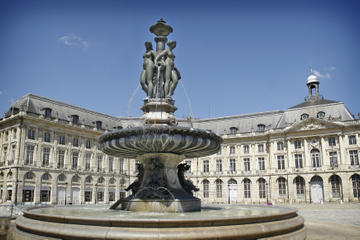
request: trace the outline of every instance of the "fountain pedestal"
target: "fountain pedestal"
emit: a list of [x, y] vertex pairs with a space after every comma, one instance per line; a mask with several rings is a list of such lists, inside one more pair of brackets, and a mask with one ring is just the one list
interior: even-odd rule
[[174, 100], [170, 99], [164, 99], [156, 98], [154, 99], [145, 99], [144, 101], [144, 105], [141, 109], [143, 110], [143, 116], [142, 116], [144, 119], [146, 124], [171, 124], [176, 122], [175, 116], [174, 113], [177, 109], [174, 105]]

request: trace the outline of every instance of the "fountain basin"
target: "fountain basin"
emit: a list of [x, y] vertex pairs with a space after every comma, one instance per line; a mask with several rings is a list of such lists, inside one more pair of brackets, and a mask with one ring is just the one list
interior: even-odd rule
[[35, 208], [24, 212], [23, 216], [19, 217], [16, 221], [15, 239], [305, 239], [306, 235], [304, 227], [304, 219], [296, 214], [296, 209], [281, 207], [239, 205], [233, 206], [205, 206], [200, 212], [174, 213], [157, 213], [122, 211], [110, 210], [105, 206], [84, 206]]

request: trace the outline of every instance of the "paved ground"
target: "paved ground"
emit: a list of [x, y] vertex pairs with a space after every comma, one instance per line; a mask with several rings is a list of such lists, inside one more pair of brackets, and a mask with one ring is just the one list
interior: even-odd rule
[[299, 214], [305, 218], [305, 224], [307, 231], [307, 240], [332, 240], [330, 239], [339, 240], [360, 240], [360, 203], [349, 203], [345, 204], [333, 203], [327, 203], [323, 204], [297, 204], [285, 205], [299, 209]]

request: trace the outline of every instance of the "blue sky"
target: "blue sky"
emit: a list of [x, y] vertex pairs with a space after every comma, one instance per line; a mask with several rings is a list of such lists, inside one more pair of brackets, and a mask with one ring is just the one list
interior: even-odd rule
[[175, 29], [168, 39], [177, 41], [175, 64], [181, 73], [182, 77], [174, 95], [178, 109], [176, 116], [180, 118], [188, 116], [201, 118], [216, 117], [285, 109], [302, 102], [307, 94], [306, 81], [311, 66], [318, 73], [320, 82], [320, 92], [325, 98], [344, 102], [353, 114], [360, 112], [359, 99], [360, 82], [358, 78], [360, 69], [360, 30], [359, 4], [355, 1], [168, 1], [31, 1], [4, 1], [0, 2], [0, 114], [6, 111], [14, 101], [27, 94], [32, 93], [115, 116], [142, 116], [140, 108], [145, 94], [139, 87], [139, 78], [142, 67], [142, 57], [145, 50], [144, 42], [154, 38], [148, 28], [162, 17]]

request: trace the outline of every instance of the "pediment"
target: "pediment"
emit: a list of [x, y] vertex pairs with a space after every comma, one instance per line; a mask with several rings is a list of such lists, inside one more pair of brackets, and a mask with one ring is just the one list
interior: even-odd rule
[[291, 125], [286, 128], [285, 129], [286, 132], [295, 132], [308, 131], [325, 129], [342, 127], [343, 125], [340, 123], [329, 122], [329, 121], [317, 119], [315, 118], [310, 118], [301, 122], [295, 123]]

